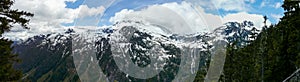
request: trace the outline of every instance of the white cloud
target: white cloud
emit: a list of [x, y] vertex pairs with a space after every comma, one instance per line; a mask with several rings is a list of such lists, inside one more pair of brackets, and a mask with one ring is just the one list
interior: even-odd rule
[[78, 13], [78, 17], [81, 18], [88, 16], [92, 16], [102, 14], [105, 9], [103, 6], [100, 6], [96, 8], [90, 8], [86, 5], [82, 5], [77, 9], [81, 9], [80, 10], [81, 13]]
[[[252, 21], [254, 23], [255, 27], [259, 28], [259, 29], [263, 28], [261, 27], [264, 26], [263, 21], [264, 23], [263, 15], [254, 14], [250, 14], [245, 12], [241, 12], [239, 13], [229, 14], [223, 17], [223, 22], [242, 22], [246, 20], [248, 21]], [[268, 19], [267, 21], [267, 25], [271, 25], [271, 23]]]
[[260, 5], [260, 7], [265, 7], [266, 6], [266, 2], [264, 1], [262, 1]]
[[[173, 24], [174, 27], [175, 25], [175, 29], [182, 30], [191, 29], [193, 30], [189, 33], [196, 32], [204, 32], [211, 31], [218, 27], [227, 22], [242, 22], [246, 20], [248, 21], [252, 21], [256, 27], [260, 29], [264, 24], [263, 25], [264, 18], [263, 20], [263, 15], [255, 14], [250, 14], [246, 12], [234, 13], [226, 15], [223, 17], [221, 17], [217, 15], [210, 14], [205, 12], [203, 8], [199, 6], [193, 7], [190, 3], [184, 2], [180, 3], [168, 3], [160, 5], [151, 6], [147, 9], [146, 9], [139, 11], [128, 10], [126, 9], [116, 13], [115, 17], [112, 17], [109, 21], [114, 22], [122, 20], [126, 18], [129, 19], [127, 18], [133, 19], [134, 17], [133, 16], [137, 17], [141, 16], [142, 17], [146, 17], [148, 16], [152, 18], [158, 18], [153, 21], [166, 22], [162, 24], [166, 24], [169, 22], [183, 22], [179, 20], [181, 19], [173, 19], [175, 18], [179, 18], [175, 16], [177, 15], [166, 14], [171, 12], [163, 11], [158, 11], [165, 7], [170, 9], [177, 14], [187, 23], [189, 28], [176, 27], [176, 24]], [[271, 23], [268, 19], [267, 24], [268, 25], [272, 24]], [[169, 26], [173, 26], [171, 25], [166, 25]], [[162, 6], [164, 6], [163, 7], [159, 7]]]
[[279, 22], [280, 18], [284, 17], [282, 16], [284, 15], [275, 14], [271, 14], [271, 18], [272, 16], [275, 20], [276, 18], [276, 22]]
[[[68, 8], [66, 8], [66, 6], [65, 1], [74, 2], [77, 0], [41, 0], [43, 1], [37, 0], [16, 0], [13, 6], [13, 8], [30, 12], [34, 14], [34, 16], [29, 23], [30, 30], [20, 30], [23, 28], [15, 26], [12, 30], [12, 32], [5, 33], [3, 37], [11, 38], [15, 38], [17, 39], [30, 37], [36, 35], [43, 34], [64, 32], [67, 28], [66, 26], [62, 26], [61, 24], [66, 23], [73, 23], [76, 18], [81, 18], [95, 15], [102, 14], [105, 9], [105, 8], [101, 6], [96, 8], [90, 8], [85, 5], [80, 5], [79, 8], [74, 9]], [[19, 30], [21, 31], [13, 31], [15, 30]]]
[[[229, 14], [223, 17], [205, 12], [203, 7], [198, 6], [194, 6], [189, 3], [185, 1], [181, 3], [167, 3], [160, 5], [151, 5], [148, 9], [144, 9], [140, 11], [127, 10], [125, 9], [120, 12], [116, 13], [115, 17], [111, 18], [110, 21], [113, 22], [126, 18], [134, 18], [143, 17], [145, 19], [154, 23], [162, 25], [166, 27], [171, 27], [170, 30], [180, 33], [184, 33], [203, 32], [211, 31], [220, 26], [226, 22], [230, 22], [234, 21], [241, 22], [245, 20], [253, 21], [257, 27], [261, 27], [263, 20], [262, 15], [254, 14], [250, 14], [245, 12]], [[102, 14], [105, 9], [104, 7], [90, 8], [85, 5], [81, 5], [79, 8], [73, 9], [65, 8], [66, 4], [63, 2], [68, 1], [76, 1], [74, 0], [46, 0], [42, 1], [34, 0], [16, 0], [14, 8], [31, 12], [32, 12], [36, 15], [31, 19], [29, 27], [30, 25], [31, 29], [29, 30], [24, 30], [20, 27], [13, 28], [11, 32], [5, 33], [4, 36], [13, 39], [25, 39], [25, 38], [40, 34], [44, 34], [56, 32], [64, 32], [68, 27], [60, 25], [63, 23], [70, 23], [74, 22], [74, 19], [78, 18], [87, 17], [99, 14]], [[230, 0], [226, 2], [228, 0], [222, 0], [219, 2], [214, 1], [221, 7], [225, 10], [238, 10], [243, 11], [245, 1]], [[232, 4], [238, 4], [231, 8]], [[75, 28], [72, 25], [71, 28]], [[86, 28], [89, 29], [90, 27]]]
[[215, 6], [219, 9], [223, 9], [227, 11], [248, 11], [246, 7], [247, 7], [246, 3], [244, 3], [248, 0], [211, 0], [214, 5], [215, 3]]
[[255, 0], [244, 0], [247, 2], [251, 3], [255, 3]]
[[[142, 11], [137, 11], [129, 10], [125, 9], [115, 14], [115, 16], [110, 19], [111, 22], [115, 22], [123, 20], [135, 20], [140, 18], [147, 21], [151, 23], [157, 24], [166, 27], [171, 31], [175, 33], [182, 34], [188, 34], [198, 32], [206, 32], [211, 31], [218, 26], [216, 26], [216, 25], [220, 26], [222, 23], [219, 16], [215, 16], [211, 14], [206, 14], [202, 8], [196, 8], [201, 11], [199, 11], [195, 10], [190, 4], [186, 2], [181, 2], [183, 3], [167, 3], [160, 5], [156, 5], [150, 6], [146, 9], [140, 10]], [[215, 19], [217, 21], [210, 21], [208, 20], [213, 20]], [[208, 24], [210, 23], [215, 23], [213, 24]]]
[[274, 9], [275, 7], [276, 9], [281, 7], [281, 3], [279, 2], [278, 2], [274, 5]]
[[[221, 9], [223, 10], [228, 11], [247, 12], [250, 11], [253, 9], [251, 5], [257, 1], [255, 0], [183, 0], [187, 2], [191, 2], [191, 4], [195, 5], [199, 5], [206, 11], [213, 13], [217, 13], [213, 11]], [[212, 10], [213, 12], [209, 11]], [[249, 4], [250, 3], [252, 4]]]
[[169, 8], [174, 11], [184, 19], [193, 30], [197, 31], [195, 32], [211, 31], [217, 27], [218, 27], [222, 24], [221, 17], [219, 16], [208, 13], [205, 12], [204, 9], [199, 6], [194, 6], [189, 3], [185, 2], [183, 2], [180, 4], [175, 3], [169, 4], [163, 4], [162, 6]]
[[281, 2], [274, 2], [267, 0], [262, 0], [260, 5], [261, 9], [263, 7], [272, 7], [276, 9], [280, 8], [282, 4]]

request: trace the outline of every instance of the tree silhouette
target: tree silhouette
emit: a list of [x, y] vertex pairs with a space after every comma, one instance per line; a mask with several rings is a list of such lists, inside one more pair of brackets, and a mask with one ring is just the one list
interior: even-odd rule
[[[30, 20], [25, 17], [31, 17], [34, 15], [28, 12], [22, 11], [21, 11], [17, 9], [11, 9], [12, 4], [13, 6], [14, 1], [10, 0], [0, 0], [0, 37], [2, 37], [2, 35], [4, 32], [8, 32], [15, 24], [18, 24], [26, 29], [29, 29], [27, 25]], [[3, 81], [14, 81], [19, 80], [22, 76], [22, 72], [14, 69], [13, 67], [13, 63], [18, 62], [20, 61], [17, 59], [17, 55], [12, 53], [12, 49], [11, 47], [12, 41], [2, 38], [0, 40], [0, 80]]]

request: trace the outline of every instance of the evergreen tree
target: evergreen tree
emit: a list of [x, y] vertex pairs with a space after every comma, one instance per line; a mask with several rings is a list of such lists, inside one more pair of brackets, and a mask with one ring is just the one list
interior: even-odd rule
[[[28, 29], [27, 23], [29, 22], [29, 19], [24, 18], [27, 17], [31, 17], [34, 15], [32, 14], [24, 11], [20, 11], [16, 9], [11, 9], [11, 5], [12, 6], [14, 1], [12, 0], [1, 0], [0, 3], [0, 37], [2, 37], [2, 35], [3, 33], [8, 31], [12, 28], [14, 24], [19, 24], [23, 27], [27, 29]], [[17, 59], [17, 55], [12, 53], [12, 49], [11, 47], [12, 41], [11, 41], [1, 38], [0, 40], [0, 80], [3, 81], [12, 81], [19, 80], [22, 76], [22, 75], [21, 71], [15, 70], [13, 67], [13, 63], [20, 60]]]
[[277, 71], [281, 70], [285, 70], [285, 71], [281, 73], [285, 77], [281, 79], [283, 79], [287, 78], [290, 75], [297, 69], [299, 69], [299, 64], [300, 63], [296, 62], [300, 60], [296, 58], [300, 56], [300, 34], [299, 36], [300, 30], [300, 9], [299, 11], [300, 5], [299, 7], [300, 1], [292, 0], [285, 0], [283, 5], [282, 6], [286, 12], [285, 11], [285, 15], [278, 24], [277, 27], [278, 28], [282, 31], [283, 34], [282, 35], [283, 38], [281, 43], [282, 47], [282, 54], [278, 55], [281, 57], [282, 61], [280, 62], [283, 67]]
[[[226, 60], [224, 67], [224, 71], [225, 81], [265, 81], [269, 82], [283, 81], [295, 71], [299, 69], [300, 63], [300, 27], [299, 29], [300, 23], [300, 13], [299, 7], [300, 1], [290, 0], [285, 0], [282, 6], [286, 12], [284, 17], [282, 17], [280, 22], [276, 25], [272, 25], [267, 28], [267, 26], [264, 26], [262, 32], [258, 34], [255, 40], [245, 47], [241, 48], [234, 48], [234, 45], [229, 45], [227, 49], [227, 53]], [[264, 17], [265, 21], [268, 17]]]

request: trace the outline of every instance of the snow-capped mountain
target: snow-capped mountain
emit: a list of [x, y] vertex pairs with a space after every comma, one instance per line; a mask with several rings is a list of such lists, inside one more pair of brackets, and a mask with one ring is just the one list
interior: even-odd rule
[[225, 40], [229, 41], [227, 42], [230, 43], [235, 43], [236, 41], [236, 45], [240, 46], [241, 47], [246, 45], [250, 42], [256, 39], [257, 35], [259, 34], [260, 30], [257, 29], [251, 21], [245, 21], [241, 23], [235, 22], [229, 22], [224, 24], [224, 26], [222, 26], [216, 29], [215, 30], [213, 33], [221, 35], [224, 35]]
[[[43, 79], [55, 81], [58, 78], [64, 78], [68, 77], [70, 80], [79, 78], [76, 74], [76, 69], [92, 70], [96, 68], [90, 65], [90, 61], [97, 61], [99, 66], [110, 82], [116, 80], [129, 81], [171, 81], [177, 77], [182, 77], [178, 81], [192, 77], [194, 77], [198, 69], [207, 67], [210, 58], [214, 52], [214, 50], [218, 44], [215, 42], [222, 42], [222, 44], [237, 42], [239, 46], [247, 45], [247, 43], [255, 39], [255, 34], [258, 33], [252, 22], [246, 21], [242, 23], [232, 22], [227, 23], [210, 33], [198, 33], [182, 35], [178, 34], [174, 34], [166, 27], [149, 23], [142, 21], [136, 21], [129, 20], [125, 21], [121, 21], [107, 28], [101, 28], [102, 31], [92, 31], [84, 33], [75, 33], [78, 31], [71, 29], [67, 30], [64, 34], [55, 34], [39, 35], [14, 44], [15, 50], [23, 61], [21, 64], [17, 64], [15, 67], [23, 70], [26, 74], [25, 79], [34, 79], [36, 80]], [[152, 68], [149, 70], [160, 71], [156, 75], [149, 79], [138, 79], [133, 77], [147, 77], [142, 74], [130, 75], [124, 73], [124, 71], [128, 73], [131, 71], [123, 69], [134, 69], [135, 67], [146, 68]], [[61, 73], [58, 75], [67, 75], [57, 78], [55, 72]], [[77, 70], [79, 76], [88, 71], [82, 72]], [[92, 56], [83, 54], [89, 54], [90, 51], [94, 52]], [[134, 63], [130, 63], [129, 60], [120, 60], [129, 58]], [[81, 58], [72, 57], [77, 55]], [[181, 69], [186, 69], [183, 73]], [[86, 78], [91, 80], [92, 77]], [[189, 76], [185, 76], [188, 74], [192, 74]], [[146, 71], [145, 69], [142, 73]], [[74, 60], [75, 66], [73, 63]]]

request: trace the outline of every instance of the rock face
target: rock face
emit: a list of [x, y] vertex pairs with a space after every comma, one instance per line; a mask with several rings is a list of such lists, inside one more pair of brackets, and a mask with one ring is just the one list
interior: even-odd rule
[[[171, 81], [178, 77], [183, 77], [179, 79], [186, 79], [193, 76], [184, 76], [184, 74], [194, 73], [198, 71], [204, 71], [203, 75], [205, 76], [212, 53], [214, 53], [215, 43], [221, 41], [225, 44], [235, 42], [239, 42], [240, 46], [247, 45], [247, 42], [253, 40], [253, 39], [248, 38], [254, 34], [253, 25], [251, 22], [238, 23], [234, 22], [227, 23], [223, 26], [210, 33], [200, 33], [184, 35], [172, 34], [167, 30], [162, 27], [156, 25], [146, 24], [140, 21], [137, 22], [133, 21], [123, 21], [115, 24], [109, 28], [104, 28], [101, 33], [80, 34], [70, 28], [65, 34], [52, 34], [36, 36], [14, 44], [14, 51], [19, 54], [19, 58], [24, 61], [19, 64], [15, 64], [15, 68], [23, 70], [25, 74], [22, 80], [39, 81], [79, 81], [79, 76], [76, 74], [84, 74], [89, 71], [79, 72], [75, 69], [81, 69], [88, 70], [95, 69], [90, 62], [91, 61], [97, 61], [98, 65], [94, 65], [100, 67], [102, 72], [108, 78], [103, 80], [108, 81], [165, 81]], [[90, 61], [82, 61], [76, 63], [73, 57], [74, 53], [85, 53], [85, 49], [91, 49], [95, 56], [82, 56], [82, 59], [86, 58]], [[153, 72], [152, 76], [144, 76], [141, 74], [129, 75], [130, 71], [137, 69], [135, 68], [141, 69], [140, 73], [146, 73]], [[92, 77], [80, 78], [82, 80], [93, 79], [89, 81], [99, 81], [98, 77], [94, 76], [95, 78]], [[158, 32], [149, 29], [149, 27], [157, 27], [156, 30], [161, 30]], [[134, 77], [146, 78], [144, 77], [152, 77], [147, 79], [139, 79]], [[80, 48], [74, 48], [75, 44], [82, 47]], [[188, 70], [183, 72], [180, 69], [186, 69]], [[73, 63], [80, 65], [79, 68]], [[147, 30], [142, 28], [147, 27]], [[129, 59], [127, 60], [121, 60], [123, 59]]]
[[73, 62], [71, 54], [71, 38], [64, 35], [59, 35], [61, 34], [54, 35], [50, 34], [48, 35], [44, 35], [36, 36], [25, 41], [21, 43], [14, 45], [15, 52], [19, 54], [19, 58], [23, 61], [21, 63], [17, 64], [15, 64], [15, 68], [23, 70], [24, 74], [23, 80], [36, 81], [74, 81], [79, 80], [79, 78], [76, 74], [76, 70], [74, 65]]

